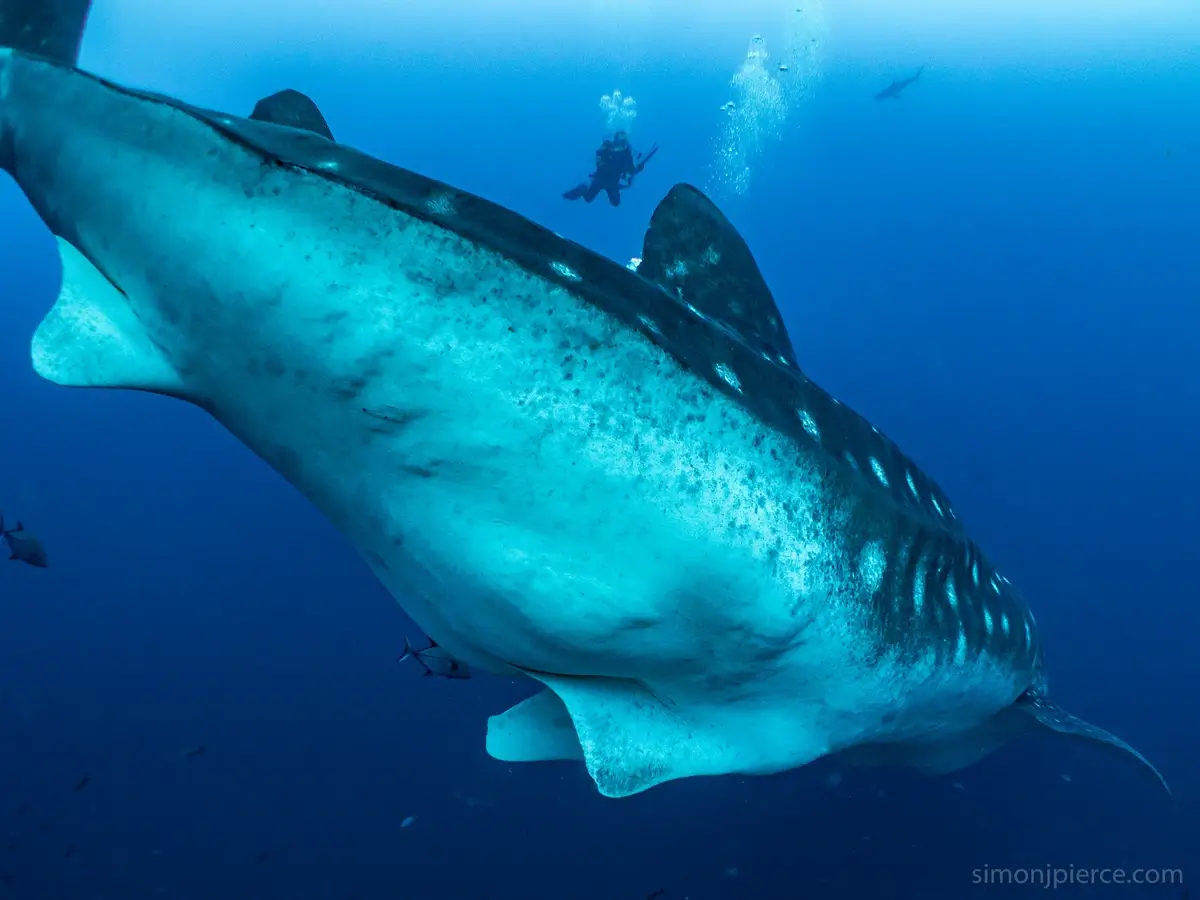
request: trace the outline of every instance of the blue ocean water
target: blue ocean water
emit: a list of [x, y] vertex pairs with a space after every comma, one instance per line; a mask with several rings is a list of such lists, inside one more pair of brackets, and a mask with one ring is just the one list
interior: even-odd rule
[[[745, 237], [778, 300], [805, 372], [877, 424], [945, 488], [974, 535], [1024, 592], [1043, 627], [1054, 693], [1065, 706], [1129, 739], [1163, 770], [1175, 793], [1168, 802], [1129, 763], [1059, 738], [1031, 736], [966, 770], [941, 778], [820, 763], [778, 776], [680, 780], [621, 801], [602, 798], [578, 764], [501, 764], [484, 753], [485, 720], [530, 693], [529, 685], [482, 675], [465, 682], [426, 678], [396, 657], [415, 629], [347, 543], [299, 494], [201, 411], [155, 395], [63, 389], [39, 380], [29, 365], [29, 338], [56, 295], [60, 275], [54, 241], [10, 180], [0, 180], [0, 509], [44, 540], [52, 567], [0, 566], [0, 898], [401, 898], [418, 900], [638, 900], [661, 887], [664, 900], [1010, 897], [1041, 888], [977, 883], [978, 868], [1092, 868], [1190, 874], [1196, 862], [1199, 733], [1194, 572], [1200, 501], [1200, 384], [1190, 363], [1200, 335], [1200, 90], [1195, 15], [1163, 28], [1097, 26], [1077, 38], [1042, 20], [991, 35], [912, 27], [890, 38], [869, 29], [870, 6], [752, 4], [733, 10], [644, 12], [620, 1], [541, 19], [533, 8], [465, 24], [466, 0], [369, 25], [370, 4], [348, 4], [360, 27], [323, 29], [228, 7], [202, 19], [98, 0], [80, 65], [109, 77], [236, 113], [283, 86], [311, 94], [341, 141], [502, 204], [623, 263], [638, 254], [650, 213], [677, 181], [709, 191]], [[559, 195], [588, 172], [596, 144], [613, 126], [599, 100], [617, 89], [636, 100], [637, 118], [624, 120], [636, 148], [662, 147], [620, 205], [567, 203]], [[1179, 885], [1068, 885], [1080, 897], [1179, 898]], [[874, 101], [877, 90], [926, 66], [899, 101]]]

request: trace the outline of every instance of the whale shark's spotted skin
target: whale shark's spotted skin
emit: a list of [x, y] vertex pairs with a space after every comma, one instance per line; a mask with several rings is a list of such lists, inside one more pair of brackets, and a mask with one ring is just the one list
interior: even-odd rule
[[[60, 384], [148, 389], [200, 404], [311, 499], [361, 552], [408, 613], [449, 654], [474, 668], [526, 673], [549, 688], [490, 722], [487, 749], [501, 759], [581, 758], [602, 793], [621, 797], [685, 775], [777, 772], [837, 751], [942, 770], [967, 763], [1037, 721], [1079, 735], [1084, 728], [1044, 698], [1042, 647], [1026, 605], [965, 533], [944, 493], [885, 436], [802, 374], [775, 303], [733, 227], [693, 188], [676, 187], [655, 214], [636, 273], [487, 202], [336, 144], [320, 111], [284, 91], [248, 120], [125, 89], [74, 69], [73, 58], [37, 59], [18, 52], [0, 56], [0, 158], [60, 242], [64, 290], [33, 341], [36, 370]], [[1085, 736], [1129, 749], [1094, 727]]]

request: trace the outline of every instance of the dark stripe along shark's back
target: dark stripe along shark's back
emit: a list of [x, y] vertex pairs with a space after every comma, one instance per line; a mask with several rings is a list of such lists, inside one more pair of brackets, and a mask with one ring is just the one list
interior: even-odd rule
[[[556, 283], [655, 343], [715, 390], [740, 404], [762, 425], [790, 437], [801, 454], [816, 447], [824, 465], [838, 467], [894, 512], [888, 571], [876, 597], [876, 614], [886, 646], [923, 652], [932, 644], [942, 657], [962, 656], [963, 648], [954, 649], [961, 629], [938, 616], [936, 603], [918, 608], [917, 596], [950, 596], [970, 571], [976, 588], [989, 583], [995, 595], [988, 602], [1004, 605], [1003, 621], [1026, 621], [1027, 612], [1007, 583], [1003, 586], [958, 522], [946, 494], [880, 431], [806, 377], [796, 361], [778, 309], [746, 245], [729, 222], [693, 187], [678, 184], [661, 204], [647, 234], [643, 274], [628, 269], [487, 200], [379, 160], [326, 138], [319, 128], [299, 129], [198, 108], [157, 93], [130, 89], [86, 72], [79, 72], [111, 90], [181, 110], [261, 158], [264, 164], [304, 171], [488, 247], [536, 276]], [[1038, 655], [1030, 628], [993, 635], [991, 651], [1024, 669]], [[975, 607], [978, 591], [962, 605], [969, 657], [984, 649], [983, 610]]]
[[[289, 90], [260, 100], [254, 118], [242, 118], [192, 106], [165, 95], [132, 89], [84, 71], [75, 70], [115, 91], [173, 107], [197, 118], [263, 158], [266, 163], [302, 169], [494, 249], [538, 277], [549, 278], [651, 339], [716, 389], [733, 398], [765, 424], [801, 443], [819, 439], [828, 454], [933, 526], [967, 539], [944, 492], [885, 436], [806, 377], [798, 366], [780, 313], [744, 241], [715, 206], [689, 185], [677, 185], [659, 206], [647, 232], [642, 271], [635, 272], [558, 235], [516, 213], [484, 199], [382, 161], [333, 140], [318, 108], [305, 96]], [[35, 46], [16, 48], [44, 56], [56, 65], [74, 67], [90, 0], [55, 0], [40, 4], [7, 4], [2, 8], [10, 18], [20, 12], [41, 17], [24, 31], [43, 36]], [[293, 106], [304, 100], [306, 117], [296, 128], [273, 125], [268, 107], [286, 100]]]
[[[662, 347], [715, 389], [734, 399], [763, 423], [798, 442], [819, 442], [827, 457], [855, 471], [857, 477], [929, 527], [969, 543], [945, 493], [894, 444], [867, 421], [807, 378], [797, 364], [781, 315], [748, 247], [725, 217], [693, 187], [678, 184], [659, 206], [647, 232], [642, 273], [635, 272], [560, 236], [499, 205], [335, 143], [317, 106], [299, 92], [284, 91], [260, 101], [250, 119], [194, 107], [169, 96], [131, 89], [79, 69], [75, 70], [117, 92], [167, 105], [191, 115], [263, 158], [265, 163], [302, 169], [496, 250], [536, 276], [553, 280]], [[54, 46], [42, 53], [52, 64], [73, 68], [90, 4], [87, 0], [52, 0], [29, 33], [56, 35]], [[9, 17], [44, 6], [8, 3], [1, 7]], [[301, 108], [302, 117], [295, 122], [276, 113]]]
[[[88, 73], [81, 73], [119, 92], [175, 107], [199, 119], [271, 164], [301, 169], [493, 249], [535, 275], [552, 280], [656, 343], [710, 386], [735, 400], [765, 425], [793, 438], [799, 445], [819, 440], [828, 456], [856, 471], [865, 482], [932, 526], [966, 538], [945, 493], [870, 423], [807, 378], [792, 357], [785, 331], [775, 346], [762, 343], [689, 300], [689, 290], [651, 280], [492, 202], [377, 159], [306, 130], [283, 127], [190, 106], [163, 95], [130, 89]], [[659, 209], [698, 191], [686, 185], [677, 185]], [[778, 318], [778, 310], [755, 265], [756, 290], [763, 294]], [[730, 224], [725, 223], [752, 266], [754, 261]], [[702, 259], [677, 261], [684, 267], [709, 265]], [[751, 307], [751, 314], [762, 313], [764, 302]]]
[[[944, 492], [880, 431], [809, 379], [797, 364], [777, 306], [743, 240], [722, 214], [692, 186], [678, 184], [660, 205], [647, 233], [641, 272], [630, 270], [488, 200], [384, 162], [316, 133], [197, 108], [157, 93], [133, 90], [83, 72], [116, 91], [178, 108], [274, 165], [300, 169], [493, 249], [535, 276], [555, 282], [654, 342], [705, 382], [747, 409], [764, 426], [789, 436], [801, 448], [818, 444], [827, 463], [846, 470], [881, 501], [890, 502], [907, 526], [895, 528], [889, 550], [901, 564], [890, 566], [876, 598], [876, 615], [885, 646], [923, 654], [931, 645], [944, 660], [979, 654], [989, 640], [979, 611], [967, 596], [961, 614], [963, 630], [941, 617], [936, 602], [917, 609], [917, 597], [947, 596], [974, 571], [976, 587], [989, 584], [1015, 631], [997, 631], [988, 650], [1023, 670], [1041, 658], [1035, 635], [1024, 626], [1028, 612], [1007, 582], [1003, 583], [968, 537]], [[955, 647], [960, 631], [966, 630], [966, 648]]]

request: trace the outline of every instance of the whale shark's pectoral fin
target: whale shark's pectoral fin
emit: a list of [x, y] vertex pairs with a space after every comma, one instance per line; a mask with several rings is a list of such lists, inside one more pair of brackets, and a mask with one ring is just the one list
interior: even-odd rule
[[1068, 713], [1037, 691], [1028, 690], [1016, 701], [1015, 708], [1026, 713], [1042, 726], [1057, 733], [1094, 742], [1120, 753], [1123, 758], [1131, 757], [1139, 762], [1154, 775], [1163, 788], [1170, 794], [1170, 787], [1165, 779], [1153, 764], [1137, 750], [1123, 740], [1104, 730]]
[[746, 243], [734, 227], [708, 198], [691, 185], [677, 184], [656, 208], [644, 239], [642, 260], [636, 272], [692, 305], [707, 316], [729, 325], [754, 349], [799, 368], [781, 313]]
[[62, 287], [56, 302], [35, 333], [31, 348], [32, 364], [39, 375], [57, 384], [74, 387], [126, 388], [184, 397], [185, 391], [178, 373], [150, 337], [122, 293], [71, 243], [61, 237], [57, 239], [62, 265]]
[[314, 101], [306, 95], [293, 89], [285, 89], [263, 98], [257, 102], [249, 118], [258, 121], [263, 121], [307, 131], [324, 137], [332, 141], [334, 137], [322, 113]]
[[689, 776], [722, 774], [737, 769], [733, 750], [721, 737], [722, 729], [697, 717], [696, 712], [684, 713], [663, 703], [652, 691], [632, 680], [599, 677], [567, 676], [527, 672], [550, 689], [489, 720], [487, 746], [490, 756], [507, 761], [530, 761], [554, 759], [582, 759], [602, 796], [618, 798], [638, 793], [664, 782]]

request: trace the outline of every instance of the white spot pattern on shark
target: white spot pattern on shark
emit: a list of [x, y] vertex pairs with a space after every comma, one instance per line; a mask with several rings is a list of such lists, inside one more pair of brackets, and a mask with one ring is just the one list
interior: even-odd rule
[[736, 391], [740, 392], [742, 389], [741, 383], [736, 374], [729, 366], [724, 363], [718, 363], [715, 368], [718, 376]]

